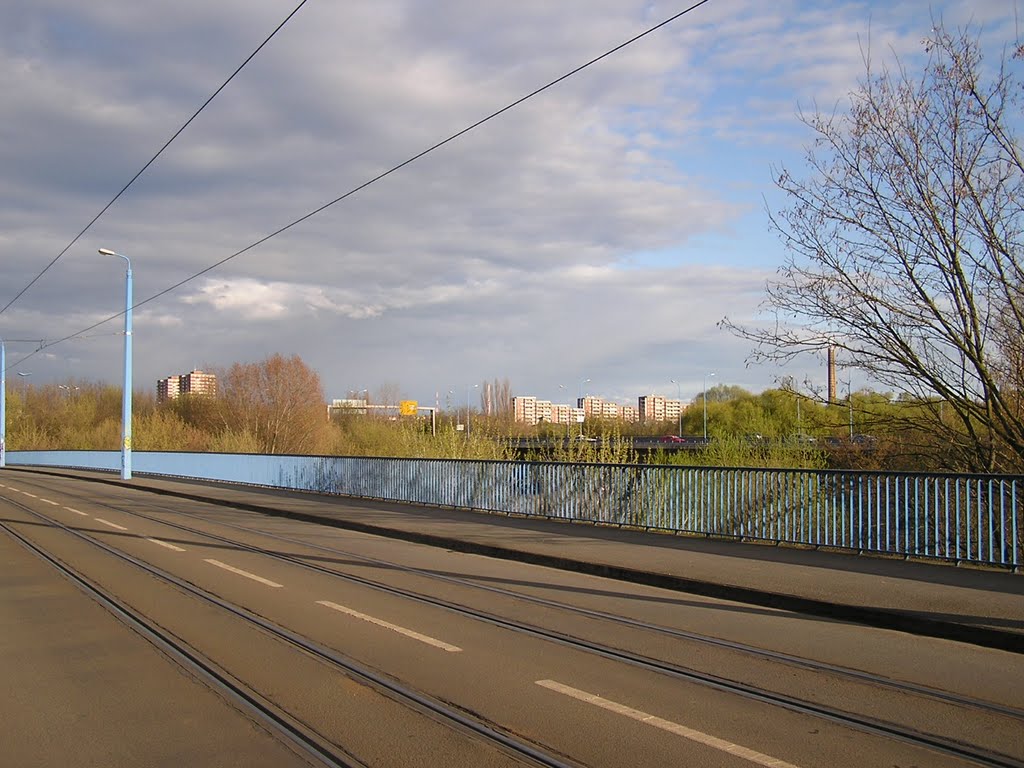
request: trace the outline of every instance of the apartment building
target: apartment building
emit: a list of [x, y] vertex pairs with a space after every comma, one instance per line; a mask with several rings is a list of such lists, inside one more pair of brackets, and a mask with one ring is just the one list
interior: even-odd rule
[[189, 395], [209, 397], [215, 397], [217, 392], [216, 376], [197, 369], [186, 374], [174, 375], [157, 381], [157, 402], [163, 402], [177, 398], [182, 395]]
[[537, 423], [536, 408], [537, 398], [530, 396], [517, 396], [513, 398], [513, 406], [514, 420], [532, 425]]
[[581, 408], [575, 408], [567, 404], [557, 404], [531, 396], [517, 396], [512, 399], [514, 417], [515, 421], [533, 425], [543, 422], [561, 424], [577, 423], [582, 412]]
[[642, 423], [672, 421], [678, 421], [682, 413], [686, 408], [686, 404], [682, 400], [668, 398], [661, 395], [650, 394], [638, 397], [638, 418]]
[[514, 419], [518, 422], [533, 424], [544, 422], [566, 424], [591, 419], [614, 419], [629, 422], [654, 422], [677, 421], [687, 405], [683, 401], [653, 394], [639, 397], [637, 406], [618, 404], [593, 395], [578, 398], [576, 407], [565, 404], [556, 404], [530, 396], [518, 396], [513, 398]]
[[582, 409], [573, 406], [569, 404], [558, 404], [552, 406], [552, 422], [562, 424], [572, 424], [580, 422], [584, 416]]
[[620, 408], [620, 417], [624, 422], [635, 423], [640, 421], [639, 409], [635, 406], [627, 405], [622, 405]]

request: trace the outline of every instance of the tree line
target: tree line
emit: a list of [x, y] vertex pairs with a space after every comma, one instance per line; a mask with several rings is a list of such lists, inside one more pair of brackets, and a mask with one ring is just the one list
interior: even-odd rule
[[[848, 393], [848, 398], [831, 404], [786, 386], [755, 394], [736, 386], [718, 385], [701, 394], [682, 417], [683, 434], [702, 437], [705, 408], [710, 442], [698, 450], [640, 456], [631, 446], [631, 438], [675, 434], [677, 421], [641, 424], [589, 419], [583, 426], [585, 436], [597, 440], [578, 440], [576, 425], [546, 424], [531, 426], [513, 421], [508, 380], [491, 384], [501, 394], [488, 415], [485, 400], [474, 411], [470, 433], [463, 430], [464, 407], [441, 412], [433, 427], [429, 419], [388, 414], [382, 417], [342, 411], [330, 417], [319, 376], [300, 357], [275, 354], [262, 361], [208, 369], [218, 377], [218, 397], [184, 396], [159, 404], [152, 393], [133, 394], [133, 443], [135, 450], [278, 454], [511, 459], [629, 463], [641, 460], [719, 466], [746, 466], [971, 471], [958, 448], [950, 445], [943, 434], [927, 429], [907, 429], [907, 424], [924, 423], [923, 413], [944, 412], [943, 404], [865, 390]], [[64, 384], [34, 385], [23, 382], [7, 391], [8, 450], [118, 450], [120, 442], [121, 389], [106, 384], [76, 381]], [[547, 437], [546, 448], [525, 456], [508, 438]], [[955, 421], [952, 409], [944, 418]]]

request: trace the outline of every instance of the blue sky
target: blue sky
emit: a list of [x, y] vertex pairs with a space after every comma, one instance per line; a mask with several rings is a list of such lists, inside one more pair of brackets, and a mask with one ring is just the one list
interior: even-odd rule
[[[696, 395], [710, 371], [717, 381], [760, 391], [784, 376], [824, 381], [819, 359], [781, 370], [746, 366], [749, 347], [716, 326], [723, 317], [755, 321], [766, 283], [786, 255], [769, 230], [765, 208], [782, 204], [772, 187], [772, 167], [801, 168], [801, 147], [810, 137], [797, 120], [797, 110], [840, 106], [863, 72], [862, 52], [869, 46], [874, 61], [917, 60], [933, 19], [976, 25], [993, 56], [1016, 38], [1015, 3], [1002, 0], [923, 2], [825, 2], [713, 0], [687, 16], [301, 225], [135, 311], [135, 382], [141, 389], [170, 374], [294, 352], [320, 374], [328, 399], [362, 388], [430, 402], [486, 379], [509, 379], [514, 392], [561, 400], [588, 377], [587, 390], [626, 403], [645, 393]], [[688, 5], [620, 0], [473, 2], [466, 0], [368, 0], [345, 3], [309, 2], [125, 195], [33, 286], [0, 316], [10, 365], [41, 383], [77, 378], [120, 381], [120, 319], [20, 361], [38, 347], [21, 339], [61, 339], [114, 314], [123, 307], [123, 265], [95, 252], [108, 247], [132, 257], [137, 302], [153, 296]], [[0, 33], [0, 307], [45, 267], [297, 3], [265, 0], [141, 4], [120, 0], [11, 0]]]

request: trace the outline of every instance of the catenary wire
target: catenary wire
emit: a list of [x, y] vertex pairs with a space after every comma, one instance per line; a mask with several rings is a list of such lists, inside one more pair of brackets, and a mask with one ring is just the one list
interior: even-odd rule
[[[132, 305], [131, 310], [145, 305], [177, 289], [274, 238], [411, 164], [560, 83], [686, 15], [712, 0], [700, 0], [690, 6], [541, 86], [414, 155], [356, 186], [341, 195], [229, 255], [149, 297]], [[127, 310], [122, 310], [86, 328], [55, 341], [27, 355], [14, 365], [19, 365], [50, 346], [55, 346], [96, 328], [125, 314]]]
[[9, 308], [73, 247], [79, 240], [160, 156], [241, 71], [298, 12], [309, 0], [302, 0], [291, 12], [206, 100], [202, 104], [192, 115], [163, 145], [123, 187], [49, 263], [0, 310], [0, 315]]

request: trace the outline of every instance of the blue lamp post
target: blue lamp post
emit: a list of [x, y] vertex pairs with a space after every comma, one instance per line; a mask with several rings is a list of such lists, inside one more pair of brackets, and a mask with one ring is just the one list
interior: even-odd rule
[[124, 377], [122, 403], [122, 467], [121, 478], [125, 480], [131, 479], [131, 455], [132, 387], [132, 272], [129, 258], [110, 249], [102, 248], [97, 251], [103, 255], [114, 256], [124, 259], [126, 263], [126, 274], [124, 344]]
[[5, 467], [6, 455], [5, 456], [6, 448], [5, 442], [6, 436], [6, 376], [5, 372], [6, 368], [5, 345], [4, 341], [0, 338], [0, 468]]
[[[583, 389], [584, 385], [591, 382], [591, 378], [587, 378], [580, 381], [578, 385], [578, 392], [577, 405], [578, 409], [584, 409], [583, 394]], [[579, 419], [579, 437], [584, 438], [583, 425], [583, 420]]]

